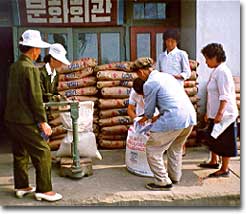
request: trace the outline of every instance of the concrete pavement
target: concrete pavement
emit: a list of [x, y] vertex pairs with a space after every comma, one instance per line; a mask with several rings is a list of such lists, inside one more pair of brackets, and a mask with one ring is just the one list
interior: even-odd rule
[[[8, 147], [3, 148], [0, 143], [0, 205], [3, 206], [134, 206], [173, 206], [223, 206], [240, 207], [241, 203], [240, 172], [240, 156], [231, 159], [230, 170], [231, 174], [229, 178], [211, 178], [203, 179], [209, 174], [215, 171], [215, 169], [203, 169], [196, 166], [201, 162], [208, 159], [209, 153], [205, 147], [197, 147], [187, 148], [187, 153], [183, 160], [183, 174], [181, 182], [173, 187], [171, 191], [150, 191], [145, 188], [145, 184], [152, 181], [152, 178], [138, 176], [133, 174], [128, 171], [125, 165], [125, 150], [100, 150], [103, 160], [93, 160], [93, 175], [76, 180], [66, 177], [60, 177], [58, 165], [53, 164], [52, 174], [54, 190], [62, 194], [64, 198], [57, 202], [36, 201], [32, 194], [26, 196], [22, 199], [18, 199], [14, 197], [13, 189], [12, 156]], [[35, 186], [34, 179], [35, 173], [32, 165], [30, 165], [30, 184]]]

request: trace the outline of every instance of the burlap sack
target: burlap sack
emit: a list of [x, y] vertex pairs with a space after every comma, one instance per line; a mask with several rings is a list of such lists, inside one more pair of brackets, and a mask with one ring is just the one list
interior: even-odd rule
[[101, 89], [101, 94], [103, 97], [104, 98], [129, 98], [130, 93], [131, 89], [132, 88], [124, 87], [106, 87]]
[[100, 139], [99, 144], [102, 149], [124, 149], [126, 145], [126, 140], [101, 140]]
[[61, 124], [62, 124], [60, 116], [58, 114], [58, 117], [54, 119], [49, 121], [49, 125], [52, 127], [59, 126]]
[[238, 110], [240, 110], [240, 100], [236, 100]]
[[94, 123], [93, 124], [93, 132], [95, 133], [99, 133], [99, 128], [98, 124]]
[[95, 72], [97, 72], [103, 70], [119, 70], [128, 72], [131, 71], [131, 67], [133, 64], [133, 62], [125, 61], [127, 62], [116, 62], [108, 64], [99, 65], [94, 68]]
[[123, 99], [99, 99], [98, 107], [101, 109], [111, 109], [127, 107], [128, 105], [128, 103], [129, 99], [125, 99], [127, 98]]
[[50, 138], [51, 141], [61, 139], [65, 137], [66, 135], [66, 133], [61, 133], [63, 134], [55, 135], [53, 137], [53, 134]]
[[117, 116], [121, 116], [128, 115], [127, 112], [127, 108], [119, 108], [117, 109], [112, 109], [104, 110], [100, 110], [99, 115], [99, 116], [101, 119], [111, 117]]
[[97, 72], [97, 75], [96, 76], [98, 80], [129, 80], [131, 81], [138, 77], [139, 76], [135, 73], [128, 73], [123, 71], [111, 70], [104, 70], [106, 71], [101, 71]]
[[92, 76], [89, 76], [79, 79], [68, 81], [59, 81], [58, 87], [58, 91], [66, 90], [69, 89], [80, 88], [88, 86], [92, 86], [96, 84], [96, 79], [97, 81], [96, 77]]
[[238, 82], [239, 83], [235, 83], [235, 91], [236, 93], [240, 93], [240, 83]]
[[68, 99], [73, 100], [80, 101], [78, 102], [85, 101], [94, 101], [92, 102], [97, 103], [98, 99], [97, 97], [91, 96], [84, 96], [78, 95], [80, 96], [74, 96], [68, 97]]
[[99, 140], [126, 140], [127, 136], [127, 134], [117, 135], [108, 135], [100, 134], [98, 137]]
[[198, 102], [200, 99], [197, 95], [193, 95], [195, 96], [189, 96], [190, 101], [194, 104]]
[[198, 83], [194, 80], [187, 80], [185, 81], [184, 82], [184, 87], [186, 88], [195, 87]]
[[198, 88], [197, 87], [193, 87], [191, 88], [185, 88], [185, 91], [188, 96], [193, 96], [197, 94], [198, 92]]
[[116, 126], [102, 127], [100, 131], [101, 131], [101, 133], [106, 135], [119, 134], [123, 134], [127, 133], [127, 131], [129, 127], [129, 125], [114, 125]]
[[57, 135], [59, 135], [67, 132], [68, 131], [64, 128], [63, 127], [62, 125], [58, 125], [60, 126], [53, 127], [52, 130], [52, 136]]
[[68, 81], [72, 80], [79, 79], [89, 76], [92, 74], [93, 74], [93, 68], [89, 67], [85, 68], [84, 68], [80, 70], [69, 73], [61, 74], [59, 74], [59, 82], [62, 81]]
[[240, 93], [236, 93], [236, 100], [240, 100]]
[[114, 117], [102, 119], [101, 120], [100, 118], [98, 123], [101, 127], [106, 126], [122, 125], [127, 125], [132, 124], [133, 120], [128, 116], [116, 116]]
[[198, 62], [194, 60], [190, 59], [189, 62], [191, 71], [192, 70], [196, 70], [199, 65], [199, 62]]
[[95, 67], [97, 65], [96, 60], [95, 58], [81, 58], [83, 59], [76, 60], [71, 62], [71, 64], [67, 66], [65, 65], [63, 65], [60, 72], [63, 73], [69, 73], [75, 71], [80, 70], [87, 67]]
[[57, 139], [55, 140], [50, 140], [48, 143], [49, 146], [51, 151], [55, 151], [58, 150], [62, 142], [62, 139]]
[[196, 80], [198, 76], [197, 72], [193, 70], [191, 71], [191, 75], [189, 79], [187, 80]]
[[84, 95], [85, 96], [89, 95], [93, 95], [97, 94], [98, 91], [96, 87], [94, 86], [88, 86], [90, 87], [86, 87], [75, 89], [71, 89], [57, 92], [59, 93], [59, 94], [67, 97], [78, 96]]
[[133, 82], [132, 81], [122, 80], [116, 80], [112, 81], [98, 81], [97, 84], [97, 88], [102, 89], [100, 88], [108, 87], [121, 86], [130, 87], [130, 89], [133, 85]]
[[240, 76], [233, 76], [233, 79], [235, 83], [240, 83]]

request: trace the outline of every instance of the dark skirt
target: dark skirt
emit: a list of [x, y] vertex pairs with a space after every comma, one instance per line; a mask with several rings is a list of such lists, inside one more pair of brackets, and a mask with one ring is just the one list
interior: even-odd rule
[[212, 131], [214, 124], [213, 120], [211, 119], [209, 119], [208, 126], [206, 130], [202, 135], [205, 139], [204, 144], [209, 147], [210, 150], [220, 156], [229, 157], [233, 157], [237, 156], [237, 126], [236, 122], [234, 122], [216, 139], [214, 139], [210, 134]]

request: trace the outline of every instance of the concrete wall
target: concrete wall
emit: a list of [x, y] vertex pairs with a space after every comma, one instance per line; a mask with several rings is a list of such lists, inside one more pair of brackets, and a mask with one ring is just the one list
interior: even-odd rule
[[216, 42], [222, 44], [226, 53], [227, 58], [226, 62], [232, 72], [233, 76], [240, 76], [240, 1], [236, 0], [222, 0], [218, 1], [204, 0], [197, 0], [196, 4], [197, 10], [197, 15], [196, 56], [197, 61], [200, 62], [200, 66], [198, 68], [199, 96], [201, 99], [200, 103], [201, 107], [201, 113], [205, 112], [205, 96], [206, 86], [208, 79], [211, 70], [207, 68], [203, 55], [201, 53], [202, 48], [209, 43]]
[[181, 36], [180, 40], [180, 48], [186, 51], [187, 51], [188, 54], [190, 59], [196, 59], [196, 1], [188, 1], [184, 0], [186, 1], [181, 1], [181, 15], [180, 32]]

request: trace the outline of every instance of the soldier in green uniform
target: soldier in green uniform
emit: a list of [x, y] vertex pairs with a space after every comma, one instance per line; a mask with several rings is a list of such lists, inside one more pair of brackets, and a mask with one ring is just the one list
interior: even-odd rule
[[[8, 134], [12, 140], [13, 144], [14, 170], [14, 179], [15, 193], [16, 197], [20, 198], [29, 193], [35, 192], [35, 198], [38, 200], [54, 201], [59, 200], [63, 197], [52, 190], [51, 175], [51, 158], [50, 149], [46, 142], [41, 135], [41, 133], [47, 136], [52, 135], [52, 130], [46, 121], [46, 116], [42, 98], [42, 91], [40, 85], [40, 74], [38, 68], [35, 67], [33, 63], [39, 56], [42, 48], [47, 48], [51, 45], [41, 40], [40, 32], [36, 30], [27, 30], [23, 33], [19, 43], [19, 48], [22, 53], [18, 60], [10, 67], [7, 96], [7, 100], [5, 112], [5, 122]], [[36, 170], [36, 188], [29, 185], [29, 177], [28, 172], [29, 156]]]
[[70, 63], [65, 56], [67, 52], [66, 51], [62, 45], [58, 43], [56, 43], [51, 45], [49, 50], [49, 54], [45, 56], [44, 61], [46, 64], [42, 67], [40, 69], [41, 74], [40, 72], [41, 85], [43, 97], [43, 101], [46, 102], [53, 100], [53, 95], [57, 95], [58, 93], [57, 89], [58, 85], [58, 71], [61, 67], [63, 65], [70, 65]]

